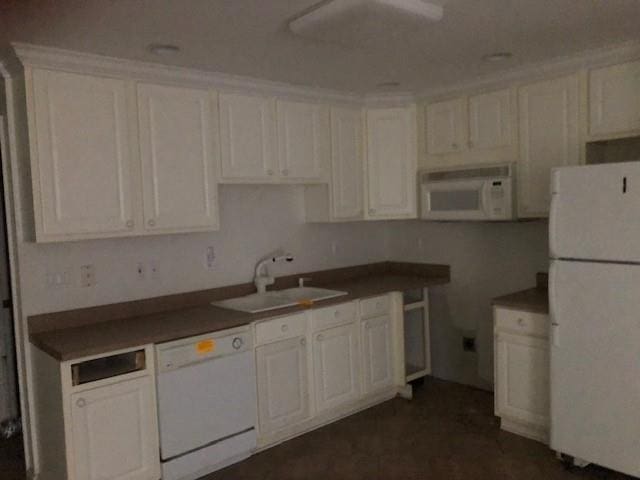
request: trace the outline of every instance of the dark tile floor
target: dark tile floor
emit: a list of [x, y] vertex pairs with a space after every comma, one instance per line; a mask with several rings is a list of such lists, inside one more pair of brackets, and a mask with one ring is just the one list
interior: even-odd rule
[[23, 480], [26, 478], [24, 466], [24, 461], [22, 441], [22, 437], [17, 435], [8, 440], [2, 439], [0, 437], [0, 479], [5, 480]]
[[566, 470], [545, 445], [500, 430], [498, 420], [493, 415], [493, 395], [487, 392], [456, 384], [428, 378], [416, 391], [412, 402], [397, 398], [262, 452], [245, 461], [205, 477], [206, 480], [239, 480], [334, 479], [401, 480], [424, 479], [434, 480], [479, 479], [557, 480], [564, 479], [628, 479], [632, 478], [596, 467]]

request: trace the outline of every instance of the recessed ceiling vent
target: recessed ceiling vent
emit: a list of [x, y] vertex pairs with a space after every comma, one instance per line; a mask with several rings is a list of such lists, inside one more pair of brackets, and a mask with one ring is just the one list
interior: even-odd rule
[[389, 46], [388, 42], [401, 39], [409, 34], [443, 18], [443, 0], [429, 2], [422, 0], [330, 0], [322, 2], [314, 8], [289, 22], [289, 27], [293, 33], [312, 40], [338, 44], [354, 48], [375, 48], [382, 45]]

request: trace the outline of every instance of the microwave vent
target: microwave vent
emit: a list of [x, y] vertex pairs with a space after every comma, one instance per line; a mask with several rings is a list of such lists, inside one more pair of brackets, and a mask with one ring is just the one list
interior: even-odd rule
[[504, 165], [502, 166], [481, 167], [475, 168], [462, 169], [433, 171], [423, 173], [421, 178], [422, 182], [432, 182], [458, 180], [485, 178], [508, 177], [511, 175], [511, 169], [509, 165]]

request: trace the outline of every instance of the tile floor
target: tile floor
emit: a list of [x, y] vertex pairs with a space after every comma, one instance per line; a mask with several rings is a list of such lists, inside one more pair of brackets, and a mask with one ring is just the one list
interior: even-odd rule
[[428, 378], [416, 391], [414, 399], [410, 402], [397, 398], [262, 452], [245, 461], [205, 477], [206, 480], [238, 480], [335, 479], [400, 480], [427, 479], [431, 480], [482, 479], [554, 480], [567, 479], [631, 479], [629, 477], [596, 467], [566, 470], [545, 445], [499, 430], [498, 418], [493, 417], [493, 394], [457, 384]]

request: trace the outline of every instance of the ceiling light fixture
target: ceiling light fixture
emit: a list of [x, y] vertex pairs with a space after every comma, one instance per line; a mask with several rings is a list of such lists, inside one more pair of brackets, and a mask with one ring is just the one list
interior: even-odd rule
[[176, 54], [180, 52], [181, 50], [179, 46], [171, 44], [151, 44], [146, 48], [149, 52], [154, 54], [163, 56]]
[[315, 8], [289, 22], [289, 27], [295, 33], [301, 35], [319, 26], [343, 17], [348, 17], [349, 12], [368, 5], [388, 7], [407, 14], [423, 18], [429, 21], [438, 21], [442, 19], [444, 10], [442, 6], [425, 0], [331, 0], [322, 2]]
[[495, 52], [497, 53], [493, 53], [485, 55], [481, 58], [486, 62], [499, 62], [507, 60], [511, 58], [512, 58], [513, 54], [510, 52]]

